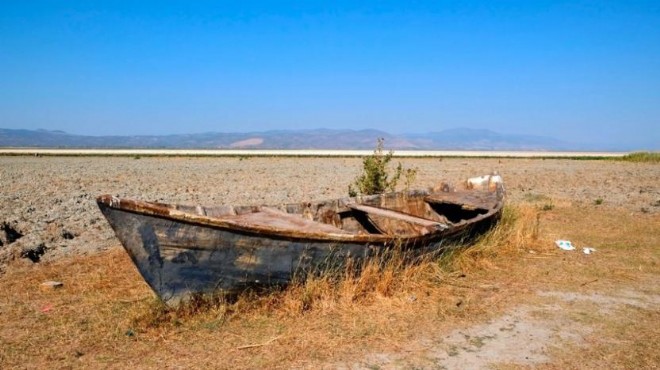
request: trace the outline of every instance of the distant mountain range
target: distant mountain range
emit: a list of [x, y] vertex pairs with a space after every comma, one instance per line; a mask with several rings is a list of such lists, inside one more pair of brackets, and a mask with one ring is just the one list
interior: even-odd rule
[[359, 149], [374, 149], [377, 138], [385, 138], [385, 149], [410, 150], [583, 150], [626, 150], [626, 148], [610, 148], [592, 147], [565, 142], [554, 138], [539, 136], [502, 134], [488, 130], [480, 130], [460, 128], [422, 134], [392, 134], [376, 130], [335, 130], [331, 129], [289, 130], [242, 133], [230, 133], [210, 132], [206, 133], [148, 136], [89, 136], [69, 134], [61, 131], [10, 129], [0, 129], [0, 147], [74, 148], [154, 148], [177, 149]]

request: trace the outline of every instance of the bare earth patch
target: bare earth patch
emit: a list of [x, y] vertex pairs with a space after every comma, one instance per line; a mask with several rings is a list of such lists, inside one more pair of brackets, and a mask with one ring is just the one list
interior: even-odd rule
[[518, 305], [509, 310], [503, 315], [482, 323], [454, 330], [447, 334], [437, 333], [431, 337], [413, 341], [396, 352], [390, 353], [376, 353], [367, 355], [363, 361], [350, 364], [337, 364], [337, 367], [360, 368], [430, 368], [453, 369], [491, 369], [495, 367], [508, 365], [531, 366], [552, 363], [551, 348], [558, 352], [572, 352], [588, 345], [585, 336], [592, 335], [597, 329], [580, 321], [580, 316], [606, 322], [616, 315], [627, 314], [626, 309], [632, 307], [644, 310], [657, 310], [660, 304], [660, 294], [647, 295], [628, 290], [610, 295], [569, 292], [543, 291], [538, 292], [539, 297], [545, 297], [538, 305]]

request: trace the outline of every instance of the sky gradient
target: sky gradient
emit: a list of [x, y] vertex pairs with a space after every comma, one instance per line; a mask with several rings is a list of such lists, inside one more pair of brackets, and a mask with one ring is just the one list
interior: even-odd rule
[[63, 130], [74, 134], [109, 135], [196, 133], [209, 131], [240, 132], [304, 128], [375, 128], [394, 133], [419, 133], [459, 127], [487, 128], [498, 132], [549, 136], [575, 142], [625, 142], [641, 148], [658, 149], [660, 141], [660, 1], [379, 1], [375, 2], [255, 1], [251, 2], [89, 1], [2, 1], [0, 5], [0, 128]]

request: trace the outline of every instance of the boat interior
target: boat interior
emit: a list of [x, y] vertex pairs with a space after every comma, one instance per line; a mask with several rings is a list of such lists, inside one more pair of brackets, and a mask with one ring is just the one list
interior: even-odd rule
[[293, 230], [303, 233], [350, 234], [357, 235], [371, 234], [382, 235], [423, 235], [436, 231], [441, 231], [488, 213], [498, 208], [498, 192], [485, 190], [436, 191], [412, 191], [353, 198], [345, 198], [321, 202], [288, 204], [277, 206], [222, 206], [214, 207], [192, 206], [176, 206], [177, 210], [205, 217], [230, 221], [248, 227], [258, 227], [266, 229]]
[[419, 236], [459, 227], [492, 215], [502, 207], [504, 194], [502, 179], [498, 174], [468, 179], [459, 190], [445, 183], [430, 190], [414, 190], [375, 195], [351, 197], [315, 202], [306, 202], [265, 206], [236, 206], [228, 205], [207, 207], [199, 205], [175, 205], [119, 199], [108, 195], [99, 197], [98, 202], [114, 208], [192, 222], [260, 233], [279, 233], [283, 235], [308, 236], [333, 235], [339, 238], [348, 238], [361, 235], [386, 237]]

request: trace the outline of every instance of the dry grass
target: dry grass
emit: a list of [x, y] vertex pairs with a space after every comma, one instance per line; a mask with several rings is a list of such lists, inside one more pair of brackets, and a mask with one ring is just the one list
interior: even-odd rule
[[[313, 276], [284, 290], [265, 293], [246, 293], [232, 303], [218, 299], [194, 302], [177, 310], [169, 310], [156, 301], [124, 253], [117, 248], [102, 254], [34, 265], [13, 264], [0, 279], [0, 362], [8, 367], [125, 367], [138, 365], [146, 368], [167, 366], [246, 368], [282, 368], [341, 363], [374, 351], [400, 351], [402, 345], [469, 323], [485, 320], [520, 302], [529, 301], [538, 289], [608, 290], [624, 286], [642, 286], [658, 275], [659, 217], [621, 217], [605, 208], [581, 209], [561, 206], [544, 211], [532, 204], [506, 208], [500, 225], [470, 249], [454, 249], [439, 259], [428, 259], [412, 265], [405, 264], [399, 256], [391, 256], [365, 266], [359, 275], [346, 270], [341, 274]], [[565, 254], [552, 247], [552, 241], [559, 236], [573, 240], [577, 244], [593, 243], [599, 250], [596, 255]], [[636, 345], [634, 331], [615, 319], [611, 326], [606, 324], [601, 330], [623, 342], [623, 347]], [[646, 341], [656, 334], [657, 314], [644, 316], [641, 311], [636, 329]], [[651, 346], [636, 348], [637, 363], [643, 365], [654, 359]], [[57, 290], [40, 290], [38, 285], [47, 280], [64, 281], [64, 287]], [[606, 343], [601, 347], [595, 343], [584, 361], [596, 360], [597, 354], [612, 345]], [[613, 353], [614, 364], [632, 361], [624, 350]], [[575, 359], [558, 353], [556, 363], [576, 367]]]

